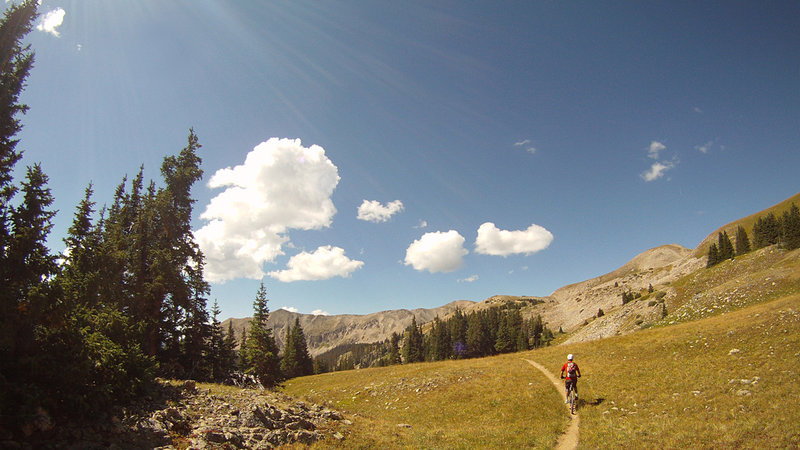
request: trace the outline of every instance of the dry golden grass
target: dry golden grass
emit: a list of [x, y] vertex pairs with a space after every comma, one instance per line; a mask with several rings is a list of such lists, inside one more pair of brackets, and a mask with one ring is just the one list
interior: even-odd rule
[[351, 448], [551, 448], [568, 421], [562, 402], [548, 380], [516, 354], [489, 358], [416, 364], [333, 373], [290, 380], [285, 387], [286, 393], [343, 410], [354, 424], [341, 428], [346, 437], [344, 442], [320, 442], [318, 446], [345, 446]]
[[800, 443], [800, 382], [796, 368], [800, 360], [800, 296], [795, 295], [722, 315], [674, 326], [643, 331], [627, 336], [562, 347], [553, 347], [532, 353], [532, 357], [551, 367], [559, 366], [567, 351], [575, 353], [584, 375], [580, 383], [580, 395], [584, 403], [581, 408], [581, 447], [588, 448], [796, 448]]

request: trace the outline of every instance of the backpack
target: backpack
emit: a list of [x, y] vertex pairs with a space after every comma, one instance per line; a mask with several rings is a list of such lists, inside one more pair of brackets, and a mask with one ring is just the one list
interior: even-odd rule
[[567, 364], [567, 375], [570, 379], [574, 379], [576, 376], [577, 366], [574, 362], [570, 361]]

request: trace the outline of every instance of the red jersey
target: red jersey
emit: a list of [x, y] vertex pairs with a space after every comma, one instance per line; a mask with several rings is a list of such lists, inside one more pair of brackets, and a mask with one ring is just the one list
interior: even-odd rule
[[[562, 374], [566, 372], [566, 379], [568, 380], [572, 379], [570, 376], [570, 371], [568, 366], [571, 364], [575, 367], [572, 369], [574, 373], [579, 374], [580, 372], [577, 363], [575, 363], [571, 361], [567, 361], [562, 367], [561, 372]], [[576, 376], [577, 379], [577, 375]]]

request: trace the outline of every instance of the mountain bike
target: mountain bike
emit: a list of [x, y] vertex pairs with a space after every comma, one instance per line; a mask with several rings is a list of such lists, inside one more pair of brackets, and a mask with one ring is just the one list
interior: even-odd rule
[[577, 407], [577, 395], [574, 384], [570, 384], [569, 390], [567, 395], [567, 399], [571, 414], [575, 414]]

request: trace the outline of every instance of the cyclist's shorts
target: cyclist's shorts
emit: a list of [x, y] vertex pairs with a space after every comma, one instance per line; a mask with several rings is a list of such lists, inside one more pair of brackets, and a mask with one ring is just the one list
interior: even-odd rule
[[566, 380], [565, 381], [565, 386], [568, 391], [570, 387], [571, 384], [577, 394], [578, 390], [577, 389], [577, 379], [568, 379]]

